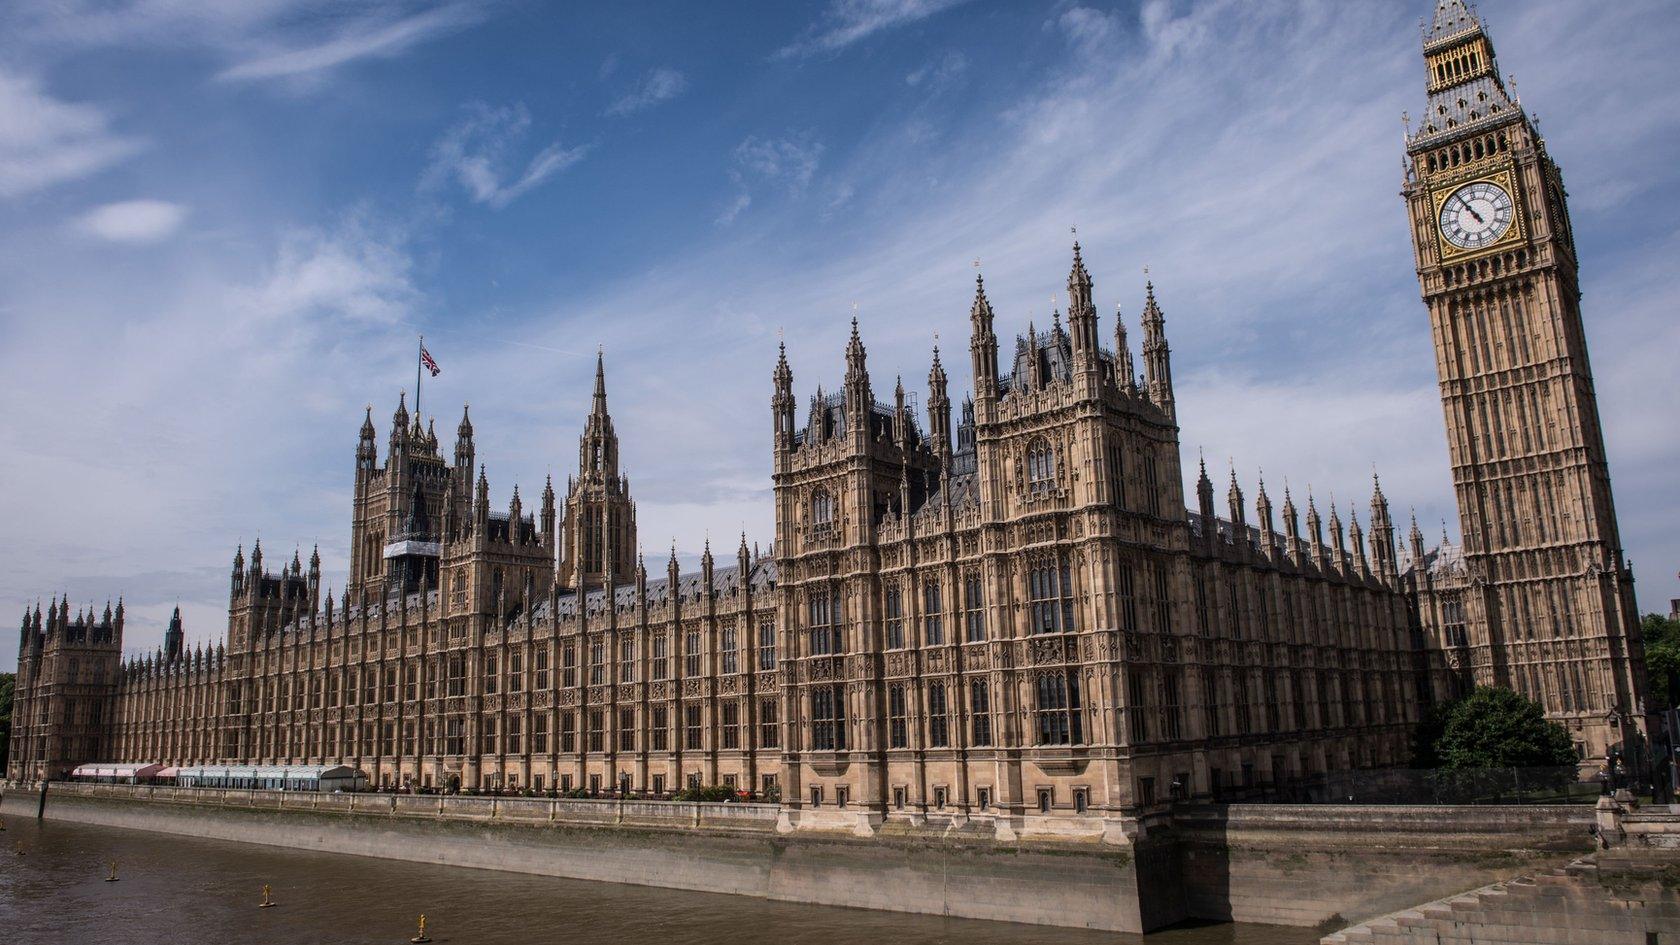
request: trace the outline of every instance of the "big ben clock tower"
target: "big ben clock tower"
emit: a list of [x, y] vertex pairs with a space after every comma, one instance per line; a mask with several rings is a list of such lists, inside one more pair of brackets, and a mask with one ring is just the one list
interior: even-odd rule
[[1644, 666], [1630, 572], [1623, 558], [1583, 326], [1576, 254], [1561, 175], [1530, 118], [1507, 90], [1481, 19], [1460, 0], [1440, 0], [1422, 38], [1429, 79], [1427, 109], [1407, 141], [1406, 199], [1421, 286], [1432, 329], [1464, 550], [1463, 635], [1454, 641], [1468, 659], [1465, 674], [1477, 684], [1510, 687], [1539, 701], [1550, 716], [1569, 727], [1587, 763], [1620, 749], [1636, 764], [1644, 740]]

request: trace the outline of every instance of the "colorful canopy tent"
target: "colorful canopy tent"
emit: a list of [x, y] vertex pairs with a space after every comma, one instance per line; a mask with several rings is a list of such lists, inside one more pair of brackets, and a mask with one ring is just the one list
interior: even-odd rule
[[71, 771], [71, 779], [108, 783], [139, 783], [156, 779], [163, 766], [158, 764], [83, 764]]
[[351, 791], [364, 789], [370, 785], [367, 776], [359, 770], [343, 765], [333, 766], [209, 766], [181, 767], [176, 773], [176, 784], [181, 787], [236, 788], [305, 791]]

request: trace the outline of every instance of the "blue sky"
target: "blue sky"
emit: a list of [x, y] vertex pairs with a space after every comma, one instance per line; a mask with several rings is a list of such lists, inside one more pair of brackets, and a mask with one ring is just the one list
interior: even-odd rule
[[[1117, 302], [1135, 329], [1148, 265], [1169, 322], [1188, 470], [1200, 446], [1221, 476], [1229, 456], [1251, 497], [1255, 478], [1364, 508], [1373, 462], [1401, 519], [1412, 506], [1430, 536], [1456, 529], [1430, 344], [1400, 202], [1401, 113], [1425, 99], [1417, 26], [1429, 0], [1157, 0], [1117, 3], [855, 0], [762, 4], [135, 0], [19, 2], [0, 8], [0, 520], [0, 597], [13, 611], [67, 589], [76, 605], [127, 595], [131, 648], [154, 646], [177, 600], [195, 640], [221, 636], [232, 547], [260, 536], [271, 559], [319, 542], [331, 583], [343, 582], [355, 434], [368, 401], [384, 436], [399, 388], [413, 388], [413, 336], [422, 331], [445, 372], [424, 393], [446, 447], [469, 400], [496, 504], [573, 469], [597, 345], [606, 351], [610, 398], [649, 553], [770, 538], [768, 390], [778, 332], [785, 335], [800, 395], [841, 380], [844, 338], [856, 303], [877, 389], [925, 387], [929, 348], [940, 335], [956, 387], [967, 389], [967, 313], [976, 258], [1006, 332], [1048, 323], [1077, 224], [1109, 332]], [[1672, 522], [1676, 437], [1675, 207], [1680, 196], [1680, 7], [1665, 1], [1485, 0], [1496, 49], [1566, 172], [1584, 264], [1585, 309], [1624, 537], [1647, 611], [1679, 595], [1680, 537]]]

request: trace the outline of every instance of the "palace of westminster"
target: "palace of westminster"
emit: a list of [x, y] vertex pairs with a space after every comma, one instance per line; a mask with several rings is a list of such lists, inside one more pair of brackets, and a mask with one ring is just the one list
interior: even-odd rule
[[774, 366], [771, 400], [775, 537], [766, 554], [742, 543], [720, 562], [708, 546], [696, 574], [640, 559], [635, 510], [599, 362], [574, 477], [527, 509], [517, 489], [495, 509], [465, 413], [449, 458], [431, 429], [399, 402], [383, 449], [369, 410], [356, 448], [349, 581], [339, 596], [323, 589], [318, 554], [271, 569], [259, 545], [233, 556], [225, 641], [187, 648], [177, 610], [158, 652], [122, 658], [123, 606], [73, 615], [67, 600], [24, 612], [8, 778], [51, 779], [86, 761], [356, 766], [382, 787], [655, 793], [722, 785], [778, 799], [799, 824], [870, 824], [897, 817], [976, 816], [1073, 825], [1350, 769], [1405, 765], [1423, 707], [1477, 685], [1509, 686], [1541, 702], [1594, 768], [1611, 750], [1645, 751], [1644, 668], [1629, 570], [1622, 558], [1580, 309], [1575, 254], [1559, 168], [1497, 71], [1489, 37], [1460, 0], [1441, 0], [1425, 32], [1429, 109], [1408, 139], [1404, 194], [1437, 360], [1463, 545], [1426, 548], [1415, 522], [1399, 536], [1379, 484], [1365, 509], [1337, 508], [1212, 482], [1204, 466], [1185, 497], [1170, 351], [1153, 285], [1143, 306], [1139, 372], [1124, 323], [1104, 337], [1077, 242], [1067, 280], [1067, 317], [1000, 350], [993, 309], [978, 278], [970, 310], [973, 395], [954, 404], [936, 348], [922, 417], [899, 389], [879, 400], [854, 319], [842, 388], [799, 401], [785, 351]]

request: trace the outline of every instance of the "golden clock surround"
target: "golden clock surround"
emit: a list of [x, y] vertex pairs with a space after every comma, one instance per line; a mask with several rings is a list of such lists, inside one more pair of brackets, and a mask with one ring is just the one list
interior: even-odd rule
[[[1435, 187], [1431, 192], [1432, 203], [1431, 228], [1437, 246], [1438, 258], [1442, 264], [1479, 256], [1509, 247], [1512, 243], [1526, 241], [1527, 237], [1522, 195], [1511, 168], [1507, 166], [1495, 171], [1487, 171], [1462, 176]], [[1443, 206], [1450, 197], [1461, 189], [1472, 184], [1485, 182], [1500, 187], [1511, 197], [1513, 209], [1511, 225], [1500, 239], [1485, 246], [1469, 249], [1461, 249], [1447, 240], [1441, 231], [1440, 216]]]

